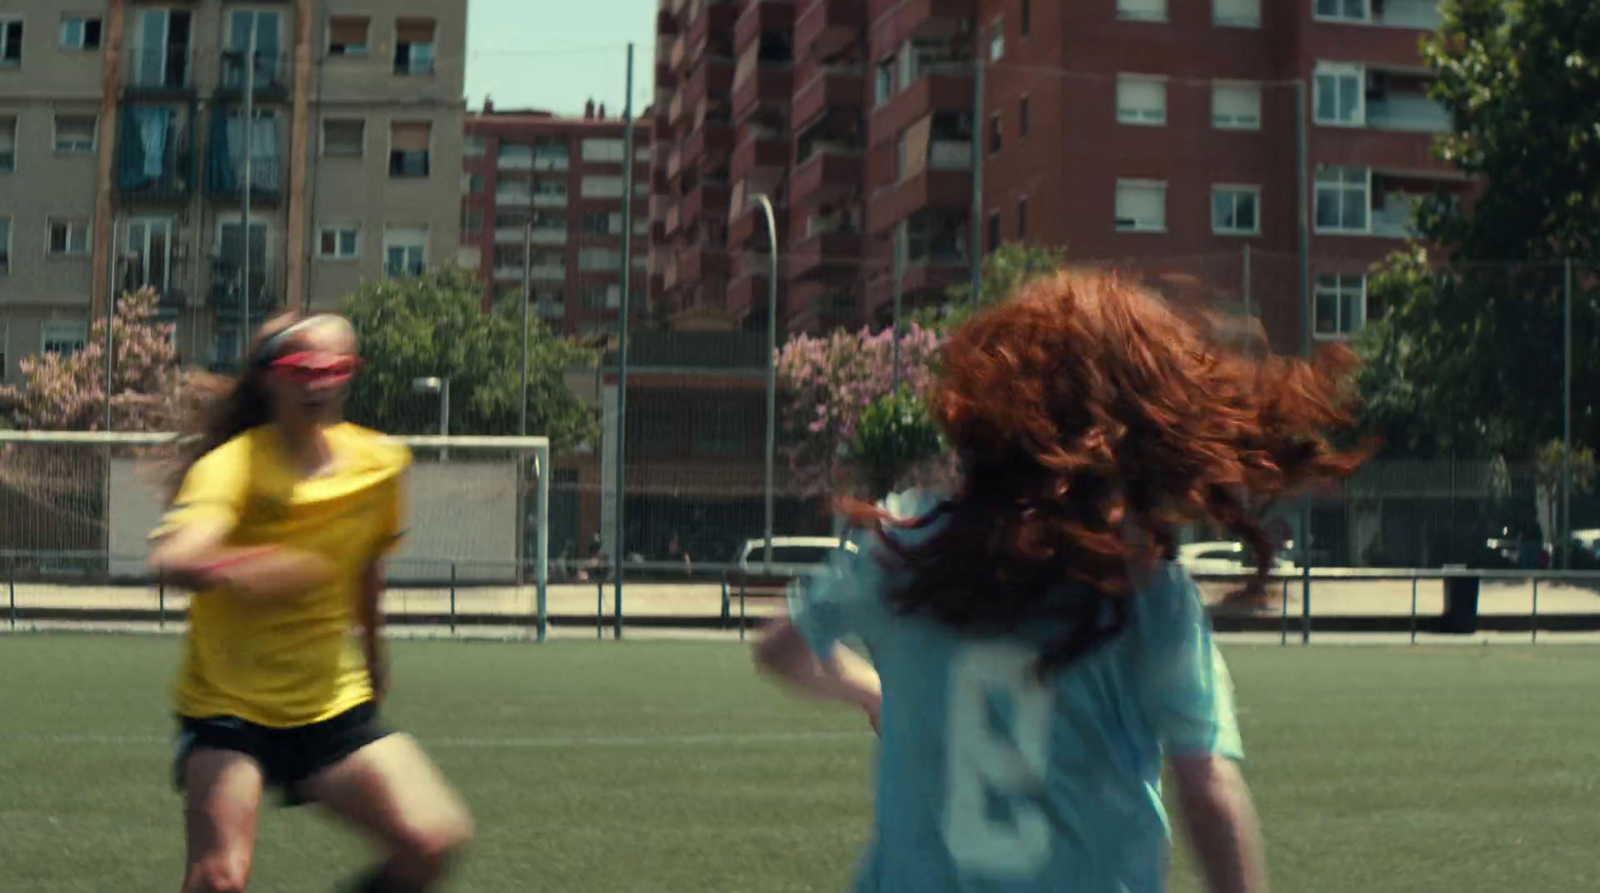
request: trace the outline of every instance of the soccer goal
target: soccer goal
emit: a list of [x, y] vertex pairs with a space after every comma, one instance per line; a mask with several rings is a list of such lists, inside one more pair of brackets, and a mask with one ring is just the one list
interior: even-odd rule
[[[174, 455], [175, 435], [89, 432], [0, 431], [0, 573], [65, 584], [150, 583], [148, 534], [162, 513]], [[414, 452], [408, 484], [407, 538], [387, 565], [391, 588], [448, 590], [453, 625], [457, 589], [503, 593], [494, 603], [496, 611], [522, 611], [521, 623], [536, 623], [539, 641], [545, 638], [547, 610], [550, 447], [546, 437], [397, 436]], [[524, 587], [536, 587], [535, 597], [521, 609]]]

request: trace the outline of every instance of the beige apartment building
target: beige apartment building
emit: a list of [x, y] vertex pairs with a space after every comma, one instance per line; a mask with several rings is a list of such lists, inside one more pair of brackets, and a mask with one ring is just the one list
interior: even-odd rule
[[264, 2], [107, 0], [14, 0], [0, 7], [0, 380], [16, 381], [20, 358], [50, 350], [69, 351], [85, 344], [92, 320], [104, 315], [107, 295], [149, 285], [161, 294], [161, 316], [176, 323], [178, 347], [190, 363], [224, 366], [237, 357], [248, 325], [283, 307], [329, 308], [365, 281], [455, 261], [459, 254], [466, 0], [268, 0]]

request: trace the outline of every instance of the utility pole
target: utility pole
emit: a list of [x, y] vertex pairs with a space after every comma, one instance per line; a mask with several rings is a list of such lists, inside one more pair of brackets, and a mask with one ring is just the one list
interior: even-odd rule
[[635, 169], [633, 107], [634, 69], [634, 43], [627, 44], [626, 93], [623, 116], [624, 132], [623, 213], [621, 291], [619, 306], [618, 341], [619, 375], [617, 406], [616, 481], [616, 502], [614, 511], [615, 639], [621, 639], [623, 634], [623, 597], [625, 564], [624, 529], [626, 396], [628, 373], [628, 345], [631, 268], [633, 186]]
[[244, 115], [241, 130], [242, 154], [243, 159], [241, 196], [242, 214], [242, 231], [240, 353], [242, 365], [248, 363], [248, 354], [251, 337], [250, 307], [252, 177], [252, 165], [254, 122], [255, 61], [257, 42], [257, 23], [252, 20], [244, 69]]
[[[1310, 268], [1309, 143], [1306, 81], [1296, 80], [1295, 91], [1299, 233], [1300, 286], [1302, 331], [1301, 348], [1303, 357], [1309, 361], [1312, 353], [1312, 333], [1313, 319]], [[1302, 569], [1302, 644], [1309, 644], [1311, 628], [1311, 496], [1308, 491], [1301, 499], [1299, 547]]]

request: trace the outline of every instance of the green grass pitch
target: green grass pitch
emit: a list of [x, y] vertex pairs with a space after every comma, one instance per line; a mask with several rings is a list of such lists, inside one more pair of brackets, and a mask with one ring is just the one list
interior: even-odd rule
[[[464, 793], [475, 813], [480, 837], [449, 889], [487, 893], [536, 890], [582, 893], [837, 893], [844, 889], [866, 829], [873, 742], [856, 714], [784, 698], [754, 676], [745, 650], [728, 644], [604, 643], [513, 644], [398, 642], [390, 723], [417, 735]], [[1591, 888], [1600, 829], [1600, 711], [1595, 708], [1600, 651], [1580, 646], [1403, 648], [1361, 647], [1229, 647], [1250, 760], [1246, 766], [1266, 828], [1274, 889], [1303, 893], [1572, 891]], [[181, 644], [174, 638], [43, 635], [0, 638], [0, 892], [61, 893], [176, 890], [182, 856], [179, 801], [167, 782], [170, 741], [167, 690]], [[252, 891], [328, 891], [367, 860], [364, 843], [307, 809], [264, 814]], [[1200, 889], [1181, 857], [1172, 887], [1181, 893]]]

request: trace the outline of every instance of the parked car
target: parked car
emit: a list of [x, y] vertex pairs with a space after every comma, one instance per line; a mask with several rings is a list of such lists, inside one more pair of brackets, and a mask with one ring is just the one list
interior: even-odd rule
[[[1255, 573], [1255, 563], [1244, 543], [1225, 541], [1191, 543], [1180, 546], [1178, 561], [1189, 573], [1197, 575], [1243, 576]], [[1291, 573], [1299, 567], [1280, 552], [1274, 559], [1273, 570], [1279, 573]], [[1285, 550], [1292, 548], [1292, 544], [1287, 544]]]
[[739, 571], [760, 573], [767, 570], [776, 575], [799, 576], [816, 570], [826, 563], [831, 553], [842, 546], [852, 551], [856, 548], [854, 544], [834, 537], [773, 537], [771, 566], [765, 565], [765, 538], [748, 540], [742, 547], [736, 561]]

